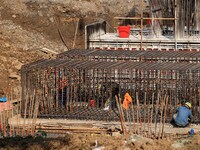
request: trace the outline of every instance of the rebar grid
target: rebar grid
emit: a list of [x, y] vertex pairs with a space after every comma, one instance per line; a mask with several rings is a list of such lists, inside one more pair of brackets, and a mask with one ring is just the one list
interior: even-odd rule
[[[22, 67], [22, 114], [28, 117], [32, 117], [38, 113], [38, 117], [55, 118], [63, 118], [84, 119], [113, 121], [118, 119], [119, 114], [115, 98], [116, 96], [120, 99], [119, 103], [122, 103], [124, 94], [128, 91], [133, 99], [133, 108], [127, 111], [123, 110], [126, 121], [133, 121], [136, 117], [135, 123], [146, 122], [152, 118], [152, 123], [155, 123], [159, 121], [163, 115], [164, 106], [166, 106], [166, 112], [165, 121], [169, 122], [172, 118], [172, 114], [178, 105], [187, 101], [191, 102], [193, 106], [192, 111], [194, 115], [194, 122], [199, 122], [200, 102], [200, 64], [196, 63], [146, 62], [116, 62], [77, 60], [55, 59], [57, 60], [42, 60]], [[163, 106], [163, 101], [168, 96], [168, 103]], [[103, 109], [108, 106], [110, 110], [105, 110]]]
[[186, 51], [188, 50], [182, 51], [140, 51], [112, 50], [87, 50], [73, 49], [75, 50], [70, 50], [62, 53], [57, 56], [57, 58], [66, 59], [72, 59], [87, 60], [106, 61], [132, 61], [139, 62], [137, 61], [154, 62], [192, 62], [196, 63], [200, 62], [200, 52], [196, 51]]

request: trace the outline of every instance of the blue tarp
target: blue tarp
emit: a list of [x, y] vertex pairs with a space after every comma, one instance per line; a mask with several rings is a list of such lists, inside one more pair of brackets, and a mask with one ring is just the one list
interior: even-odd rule
[[1, 98], [0, 97], [0, 102], [6, 102], [7, 100], [7, 98], [5, 97]]

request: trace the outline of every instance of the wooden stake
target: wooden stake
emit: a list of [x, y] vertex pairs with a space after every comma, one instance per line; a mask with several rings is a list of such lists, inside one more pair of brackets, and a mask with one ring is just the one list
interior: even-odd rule
[[76, 38], [78, 30], [79, 22], [79, 21], [78, 19], [75, 32], [73, 44], [72, 48], [76, 47], [75, 46]]
[[157, 130], [157, 121], [158, 107], [159, 103], [160, 93], [158, 93], [156, 102], [155, 113], [156, 113], [155, 116], [155, 137], [157, 136], [157, 132], [156, 134]]
[[24, 119], [22, 132], [22, 136], [26, 135], [25, 134], [26, 122], [26, 117], [27, 113], [26, 115], [27, 109], [28, 97], [28, 93], [26, 93], [25, 106], [24, 115]]
[[140, 112], [140, 106], [138, 97], [138, 93], [136, 93], [137, 105], [137, 122], [139, 123], [138, 130], [138, 134], [140, 134], [140, 131], [142, 127], [141, 117]]
[[1, 122], [0, 126], [1, 124], [1, 130], [3, 134], [4, 125], [3, 122], [3, 116], [2, 112], [4, 111], [0, 111], [0, 116]]
[[161, 114], [160, 118], [159, 129], [158, 138], [159, 140], [161, 136], [162, 124], [163, 112], [163, 108], [165, 103], [166, 96], [165, 94], [164, 99], [162, 99], [161, 104]]
[[36, 120], [37, 118], [39, 106], [39, 101], [41, 98], [41, 92], [38, 92], [37, 90], [36, 96], [37, 94], [36, 98], [35, 103], [34, 113], [32, 121], [31, 131], [31, 135], [34, 136], [36, 124]]
[[148, 132], [147, 137], [151, 136], [150, 135], [150, 101], [149, 99], [148, 106]]
[[153, 92], [152, 99], [152, 105], [151, 114], [150, 127], [150, 131], [151, 129], [150, 134], [150, 138], [152, 135], [152, 126], [153, 114], [154, 110], [153, 112], [154, 108], [154, 94]]
[[146, 108], [147, 104], [146, 106], [147, 93], [145, 91], [144, 104], [144, 112], [143, 119], [144, 117], [143, 121], [144, 123], [144, 127], [143, 131], [145, 132], [146, 128], [146, 110], [147, 106]]
[[[19, 125], [19, 107], [20, 103], [19, 105], [19, 99], [17, 99], [17, 135], [20, 135], [20, 131], [19, 133], [20, 130]], [[21, 98], [21, 91], [20, 93], [20, 100]]]
[[124, 123], [124, 121], [120, 107], [119, 100], [118, 102], [118, 98], [116, 95], [115, 97], [118, 108], [120, 120], [121, 124], [122, 132], [124, 135], [126, 133], [126, 129]]
[[3, 131], [4, 133], [4, 137], [8, 136], [7, 135], [6, 128], [7, 128], [6, 119], [6, 113], [4, 109], [3, 114], [3, 121], [4, 127]]
[[162, 129], [162, 133], [161, 138], [163, 138], [164, 134], [164, 127], [166, 116], [167, 109], [168, 105], [168, 100], [169, 96], [167, 96], [166, 103], [165, 103], [164, 116], [163, 124]]
[[122, 101], [120, 95], [119, 96], [119, 104], [122, 115], [123, 120], [124, 122], [124, 126], [125, 124], [125, 119], [123, 110], [122, 105]]
[[135, 133], [136, 132], [135, 119], [134, 106], [133, 102], [132, 100], [131, 107], [132, 111], [133, 125], [133, 133]]

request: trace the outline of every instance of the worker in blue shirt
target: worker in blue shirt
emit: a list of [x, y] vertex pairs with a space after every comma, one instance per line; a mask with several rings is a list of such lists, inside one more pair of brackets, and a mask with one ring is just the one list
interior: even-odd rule
[[177, 108], [177, 113], [173, 115], [172, 124], [173, 124], [178, 127], [187, 127], [191, 121], [192, 117], [191, 107], [192, 107], [191, 103], [190, 102], [186, 102], [184, 106], [181, 106]]

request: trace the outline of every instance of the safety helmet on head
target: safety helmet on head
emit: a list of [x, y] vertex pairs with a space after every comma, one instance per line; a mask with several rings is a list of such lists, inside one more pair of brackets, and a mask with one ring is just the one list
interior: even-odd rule
[[190, 102], [186, 102], [185, 105], [186, 106], [189, 108], [193, 107], [192, 106]]

